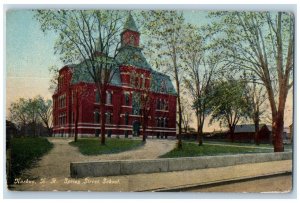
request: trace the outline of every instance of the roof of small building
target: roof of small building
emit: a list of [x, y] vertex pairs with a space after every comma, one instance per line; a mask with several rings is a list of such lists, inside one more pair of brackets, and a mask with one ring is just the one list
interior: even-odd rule
[[[255, 131], [255, 125], [253, 124], [245, 124], [243, 125], [237, 125], [236, 124], [234, 133], [254, 133]], [[266, 126], [269, 131], [272, 132], [272, 127], [271, 125], [261, 124], [259, 126], [259, 130], [264, 126]], [[290, 131], [289, 128], [285, 127], [283, 131], [287, 133], [291, 132]]]

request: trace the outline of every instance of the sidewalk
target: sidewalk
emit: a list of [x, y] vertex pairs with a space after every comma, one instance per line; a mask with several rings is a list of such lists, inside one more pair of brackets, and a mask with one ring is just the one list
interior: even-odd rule
[[120, 176], [116, 176], [92, 178], [73, 179], [68, 177], [63, 178], [61, 177], [54, 179], [56, 180], [47, 179], [40, 183], [40, 179], [32, 183], [24, 183], [16, 186], [13, 190], [40, 191], [102, 191], [108, 192], [121, 191], [125, 192], [134, 191], [150, 191], [154, 190], [187, 185], [200, 184], [211, 182], [234, 179], [245, 177], [262, 176], [260, 175], [291, 171], [292, 169], [292, 160], [286, 160], [282, 161], [266, 162], [261, 163], [237, 165], [226, 167], [205, 169], [185, 171], [143, 174]]

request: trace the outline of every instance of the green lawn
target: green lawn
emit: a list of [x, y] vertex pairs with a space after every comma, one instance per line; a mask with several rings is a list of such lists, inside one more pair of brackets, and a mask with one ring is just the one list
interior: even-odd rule
[[73, 142], [75, 141], [69, 143], [70, 145], [78, 147], [80, 152], [85, 155], [96, 155], [105, 154], [116, 153], [134, 149], [143, 145], [144, 143], [140, 140], [123, 139], [111, 138], [106, 138], [106, 143], [105, 145], [101, 145], [100, 140], [96, 138], [86, 138], [84, 139], [80, 139], [79, 138], [77, 142]]
[[235, 154], [254, 153], [259, 153], [270, 152], [274, 151], [272, 149], [254, 148], [241, 147], [229, 146], [212, 145], [206, 144], [205, 143], [201, 146], [198, 146], [197, 144], [189, 142], [183, 142], [183, 148], [182, 150], [174, 149], [171, 151], [159, 157], [164, 158], [168, 158], [185, 157], [206, 156]]
[[49, 142], [46, 138], [34, 137], [24, 137], [20, 138], [13, 138], [11, 141], [11, 173], [12, 177], [16, 177], [20, 175], [21, 171], [27, 168], [30, 168], [37, 160], [51, 149], [52, 149], [53, 145], [53, 144]]

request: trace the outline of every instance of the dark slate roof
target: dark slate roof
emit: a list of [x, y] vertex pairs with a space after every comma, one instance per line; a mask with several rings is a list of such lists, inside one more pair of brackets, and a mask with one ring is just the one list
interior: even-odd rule
[[[94, 81], [90, 74], [89, 73], [87, 69], [83, 64], [83, 63], [80, 64], [72, 67], [73, 69], [73, 73], [71, 83], [73, 84], [77, 84], [75, 83], [81, 82], [94, 83]], [[114, 71], [112, 71], [113, 77], [112, 75], [112, 79], [110, 83], [112, 85], [119, 86], [123, 85], [121, 83], [120, 72], [118, 67], [115, 67]]]
[[151, 90], [155, 92], [161, 93], [174, 94], [174, 95], [177, 94], [175, 89], [171, 81], [170, 77], [166, 75], [156, 71], [152, 70], [151, 72], [152, 76]]
[[137, 32], [139, 32], [136, 25], [134, 20], [131, 14], [130, 12], [125, 23], [124, 28], [124, 32], [126, 29], [131, 30]]
[[126, 45], [128, 46], [121, 47], [119, 50], [119, 52], [116, 58], [116, 61], [121, 65], [128, 65], [146, 69], [149, 70], [151, 70], [151, 66], [149, 65], [140, 48], [130, 46]]

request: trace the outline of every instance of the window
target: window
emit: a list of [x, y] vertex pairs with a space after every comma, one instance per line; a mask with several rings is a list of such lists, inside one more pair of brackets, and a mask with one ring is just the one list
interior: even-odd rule
[[60, 96], [59, 97], [58, 99], [59, 103], [59, 108], [62, 108], [66, 106], [66, 95], [65, 94]]
[[66, 113], [61, 113], [59, 116], [59, 125], [65, 125], [66, 123]]
[[168, 110], [168, 101], [166, 101], [165, 104], [165, 110]]
[[128, 125], [129, 123], [129, 115], [126, 111], [125, 115], [124, 120], [125, 118], [125, 123], [124, 121], [125, 125]]
[[95, 101], [96, 103], [100, 103], [100, 95], [98, 91], [96, 91], [95, 96]]
[[145, 79], [143, 73], [141, 76], [142, 82], [142, 86], [141, 84], [142, 88], [145, 88]]
[[111, 92], [107, 92], [106, 97], [106, 104], [112, 104], [112, 93]]
[[124, 95], [125, 101], [125, 105], [128, 106], [129, 106], [129, 93], [125, 93]]
[[159, 111], [160, 108], [161, 103], [160, 105], [161, 101], [160, 99], [157, 99], [157, 108]]
[[134, 43], [135, 39], [133, 35], [131, 35], [130, 38], [130, 45], [134, 46]]
[[100, 123], [100, 115], [98, 111], [95, 111], [94, 114], [94, 122], [96, 123]]
[[106, 120], [106, 124], [111, 124], [111, 114], [112, 113], [108, 112], [106, 114], [105, 112]]

